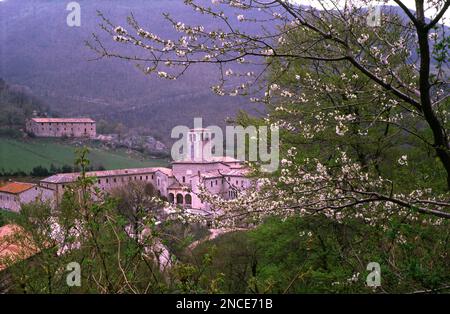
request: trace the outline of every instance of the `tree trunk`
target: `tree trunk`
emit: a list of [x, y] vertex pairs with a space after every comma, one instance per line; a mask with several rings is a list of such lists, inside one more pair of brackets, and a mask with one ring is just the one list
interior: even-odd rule
[[428, 29], [426, 29], [425, 19], [423, 5], [423, 1], [416, 1], [417, 17], [419, 24], [416, 28], [418, 37], [420, 56], [420, 73], [419, 84], [421, 108], [423, 112], [424, 116], [432, 131], [434, 141], [433, 146], [439, 159], [442, 163], [447, 173], [447, 187], [450, 191], [450, 145], [441, 123], [433, 110], [430, 94], [430, 88], [431, 88], [429, 79], [430, 75], [430, 49], [428, 39]]

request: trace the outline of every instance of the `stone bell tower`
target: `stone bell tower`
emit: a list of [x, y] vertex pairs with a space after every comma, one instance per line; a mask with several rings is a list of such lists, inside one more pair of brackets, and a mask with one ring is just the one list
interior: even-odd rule
[[211, 139], [212, 134], [210, 130], [202, 128], [195, 129], [191, 129], [188, 133], [188, 145], [187, 158], [188, 160], [197, 162], [210, 161], [212, 160], [212, 137]]

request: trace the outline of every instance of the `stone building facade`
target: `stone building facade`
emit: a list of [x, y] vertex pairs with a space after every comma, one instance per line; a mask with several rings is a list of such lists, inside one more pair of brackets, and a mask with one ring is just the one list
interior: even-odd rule
[[89, 118], [33, 118], [27, 121], [26, 128], [27, 132], [38, 137], [73, 137], [96, 138], [96, 122]]
[[241, 161], [231, 157], [214, 157], [212, 140], [213, 136], [209, 129], [193, 129], [188, 133], [187, 146], [187, 150], [181, 159], [172, 163], [172, 171], [174, 183], [169, 186], [168, 191], [168, 200], [174, 204], [181, 206], [208, 212], [210, 208], [210, 204], [203, 202], [199, 196], [201, 185], [211, 194], [219, 195], [224, 199], [231, 199], [236, 198], [241, 191], [251, 186], [252, 182], [247, 176], [248, 170]]
[[[116, 188], [124, 186], [133, 181], [147, 183], [151, 183], [159, 195], [167, 197], [167, 188], [171, 182], [172, 174], [172, 169], [161, 167], [153, 167], [151, 168], [145, 168], [125, 169], [87, 172], [86, 176], [96, 177], [97, 181], [95, 186], [102, 190], [108, 192]], [[78, 173], [62, 173], [51, 176], [40, 181], [40, 186], [53, 190], [55, 194], [55, 198], [58, 204], [69, 185], [75, 183], [80, 174]]]
[[54, 198], [54, 191], [52, 190], [35, 184], [19, 182], [12, 182], [0, 187], [0, 208], [8, 210], [15, 212], [19, 212], [22, 204], [27, 204], [34, 201], [48, 201], [53, 202]]

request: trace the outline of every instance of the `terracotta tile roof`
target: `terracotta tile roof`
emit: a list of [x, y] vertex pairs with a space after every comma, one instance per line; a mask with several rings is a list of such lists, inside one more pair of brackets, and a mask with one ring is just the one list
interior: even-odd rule
[[[115, 170], [97, 171], [87, 172], [87, 176], [94, 176], [100, 178], [118, 176], [139, 175], [143, 175], [159, 171], [169, 176], [173, 175], [172, 174], [172, 170], [168, 168], [158, 167], [153, 167], [149, 168], [144, 168], [122, 169]], [[46, 183], [70, 183], [75, 182], [78, 177], [79, 177], [80, 173], [64, 173], [60, 174], [57, 174], [41, 180], [41, 182]]]
[[0, 228], [0, 271], [15, 263], [19, 261], [24, 260], [39, 252], [39, 251], [29, 238], [23, 231], [21, 227], [17, 225], [10, 224], [4, 226]]
[[35, 184], [30, 183], [16, 182], [12, 182], [0, 187], [0, 192], [2, 192], [12, 194], [19, 194], [28, 190], [36, 186], [35, 185]]
[[[200, 172], [200, 176], [205, 179], [209, 179], [220, 178], [227, 176], [236, 177], [245, 177], [249, 172], [249, 170], [245, 168], [232, 168], [228, 169], [221, 169], [206, 171]], [[193, 174], [195, 175], [190, 176], [190, 178], [198, 177], [198, 174]]]
[[166, 175], [170, 177], [171, 176], [173, 176], [173, 172], [172, 169], [163, 167], [154, 167], [155, 171], [159, 171]]
[[39, 123], [93, 123], [96, 121], [95, 120], [88, 118], [32, 118], [32, 121]]

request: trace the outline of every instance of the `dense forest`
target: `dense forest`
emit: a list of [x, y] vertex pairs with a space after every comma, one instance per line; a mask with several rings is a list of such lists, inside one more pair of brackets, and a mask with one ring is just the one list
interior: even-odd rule
[[25, 87], [9, 84], [0, 78], [0, 135], [19, 136], [21, 135], [20, 130], [24, 130], [25, 123], [27, 119], [33, 116], [33, 114], [46, 114], [48, 111], [48, 107], [37, 97], [32, 94], [30, 90]]

